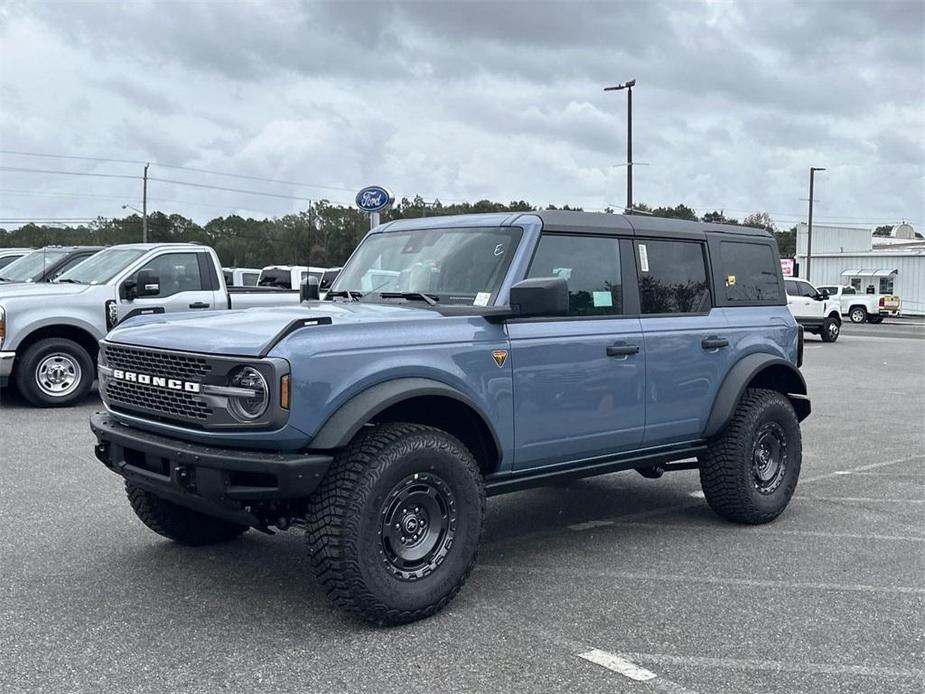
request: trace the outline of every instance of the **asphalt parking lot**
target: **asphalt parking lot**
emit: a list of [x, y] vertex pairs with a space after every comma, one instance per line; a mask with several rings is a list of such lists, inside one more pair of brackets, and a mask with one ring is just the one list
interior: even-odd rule
[[30, 409], [5, 392], [0, 413], [0, 692], [318, 692], [529, 691], [608, 692], [922, 692], [925, 687], [925, 334], [921, 324], [845, 326], [839, 342], [830, 345], [808, 336], [804, 369], [815, 412], [804, 424], [804, 464], [796, 497], [781, 519], [764, 527], [740, 527], [715, 518], [702, 498], [696, 471], [677, 472], [652, 481], [630, 472], [492, 498], [480, 564], [460, 596], [445, 611], [430, 620], [395, 629], [373, 629], [331, 607], [312, 578], [299, 532], [268, 537], [253, 531], [231, 544], [198, 549], [176, 546], [145, 529], [129, 510], [119, 479], [94, 460], [87, 419], [99, 400], [65, 411]]

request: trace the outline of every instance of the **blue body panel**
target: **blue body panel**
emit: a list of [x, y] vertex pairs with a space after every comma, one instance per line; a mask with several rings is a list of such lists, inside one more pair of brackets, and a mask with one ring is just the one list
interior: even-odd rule
[[[291, 369], [290, 421], [277, 431], [214, 431], [196, 430], [114, 413], [115, 417], [143, 429], [215, 446], [285, 450], [306, 449], [327, 420], [353, 397], [378, 384], [401, 378], [427, 378], [454, 388], [476, 406], [502, 447], [499, 472], [511, 472], [661, 445], [697, 440], [702, 434], [722, 380], [736, 362], [758, 351], [796, 364], [797, 325], [786, 305], [710, 309], [709, 313], [691, 315], [518, 319], [494, 323], [479, 315], [445, 316], [419, 303], [325, 302], [295, 307], [140, 317], [119, 326], [106, 338], [111, 342], [176, 351], [255, 357], [268, 356], [287, 360]], [[442, 227], [518, 226], [524, 233], [495, 301], [506, 305], [511, 285], [524, 277], [542, 228], [541, 218], [530, 214], [496, 214], [404, 220], [386, 224], [370, 233]], [[636, 354], [608, 357], [606, 348], [618, 342], [639, 346]], [[700, 341], [710, 337], [727, 338], [729, 347], [705, 350]], [[295, 321], [330, 318], [330, 324], [305, 326], [286, 332]], [[496, 349], [510, 352], [500, 367], [490, 355]]]

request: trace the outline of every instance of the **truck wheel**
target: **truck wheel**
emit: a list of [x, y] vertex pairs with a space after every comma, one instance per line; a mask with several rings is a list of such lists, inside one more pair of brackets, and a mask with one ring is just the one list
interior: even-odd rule
[[867, 321], [872, 324], [879, 324], [883, 322], [883, 316], [879, 315], [868, 315]]
[[202, 546], [230, 541], [248, 530], [247, 526], [236, 524], [203, 514], [168, 501], [126, 482], [126, 492], [130, 503], [136, 515], [148, 528], [165, 537], [181, 544], [192, 546]]
[[469, 450], [456, 438], [437, 428], [407, 423], [390, 423], [363, 430], [337, 457], [310, 501], [307, 517], [307, 542], [316, 576], [337, 605], [378, 625], [397, 625], [428, 617], [440, 610], [458, 593], [474, 566], [483, 529], [485, 496], [479, 469]]
[[700, 479], [705, 498], [714, 512], [726, 519], [745, 524], [761, 524], [773, 520], [785, 509], [793, 494], [799, 477], [802, 451], [799, 422], [791, 404], [785, 396], [776, 391], [761, 389], [747, 389], [730, 422], [721, 433], [710, 442], [706, 453], [700, 457]]
[[71, 405], [83, 399], [89, 391], [95, 376], [95, 366], [87, 350], [74, 341], [63, 338], [47, 338], [39, 341], [28, 348], [20, 361], [15, 364], [17, 390], [33, 405], [39, 407], [58, 407]]
[[864, 323], [868, 317], [868, 313], [866, 309], [862, 306], [855, 306], [850, 309], [849, 316], [850, 320], [854, 323]]
[[841, 323], [840, 319], [833, 316], [828, 316], [823, 322], [820, 334], [823, 342], [832, 343], [838, 339], [840, 332], [840, 327]]

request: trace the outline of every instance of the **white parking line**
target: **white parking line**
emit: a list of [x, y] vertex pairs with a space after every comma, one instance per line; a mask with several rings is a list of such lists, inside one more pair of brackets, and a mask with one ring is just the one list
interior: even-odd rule
[[663, 529], [687, 531], [699, 533], [711, 530], [724, 530], [729, 533], [741, 534], [746, 533], [764, 536], [779, 536], [816, 537], [832, 539], [836, 538], [881, 541], [900, 541], [925, 542], [925, 536], [893, 535], [823, 531], [781, 529], [773, 525], [765, 525], [744, 527], [739, 525], [720, 525], [644, 522], [616, 522], [610, 524], [616, 527]]
[[925, 460], [925, 456], [919, 455], [914, 456], [869, 464], [843, 470], [836, 471], [829, 473], [825, 473], [815, 476], [801, 479], [799, 483], [804, 484], [810, 483], [842, 475], [872, 470], [887, 466], [918, 461]]
[[630, 679], [642, 682], [648, 681], [657, 678], [656, 674], [650, 671], [640, 667], [628, 660], [614, 654], [597, 649], [593, 649], [587, 652], [576, 654], [581, 658], [618, 673]]
[[616, 521], [608, 520], [593, 520], [567, 526], [571, 531], [582, 531], [602, 527], [614, 525]]
[[791, 498], [795, 500], [808, 501], [817, 501], [839, 503], [887, 503], [910, 504], [924, 504], [925, 500], [921, 499], [888, 499], [869, 497], [836, 497], [814, 496], [807, 496], [797, 495]]

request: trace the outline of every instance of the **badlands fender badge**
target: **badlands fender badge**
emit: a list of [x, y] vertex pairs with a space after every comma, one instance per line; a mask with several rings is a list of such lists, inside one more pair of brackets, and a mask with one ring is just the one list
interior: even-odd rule
[[507, 350], [496, 350], [491, 352], [492, 358], [498, 367], [501, 368], [503, 367], [506, 361], [508, 354]]

